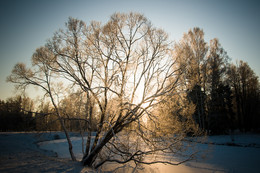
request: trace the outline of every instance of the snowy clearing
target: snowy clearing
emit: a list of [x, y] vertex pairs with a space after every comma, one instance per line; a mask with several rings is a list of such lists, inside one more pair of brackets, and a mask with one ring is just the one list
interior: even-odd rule
[[[173, 172], [188, 173], [192, 172], [197, 173], [220, 172], [231, 173], [245, 173], [243, 172], [260, 173], [260, 135], [245, 134], [243, 135], [234, 135], [234, 142], [232, 141], [230, 136], [226, 135], [216, 136], [211, 136], [203, 143], [197, 145], [200, 151], [207, 151], [202, 153], [205, 157], [177, 166], [167, 165], [161, 164], [149, 165], [145, 165], [143, 169], [138, 171], [143, 172]], [[40, 143], [39, 142], [40, 148], [53, 151], [61, 158], [70, 158], [68, 147], [67, 143], [65, 139], [59, 139], [57, 140], [48, 141]], [[101, 170], [104, 171], [129, 172], [132, 170], [128, 164], [124, 166], [116, 164], [108, 163], [103, 166]], [[81, 160], [82, 156], [81, 138], [79, 137], [72, 137], [74, 149], [77, 159]], [[84, 172], [84, 169], [81, 171]]]
[[0, 173], [18, 173], [41, 172], [66, 172], [76, 173], [81, 171], [82, 167], [79, 163], [72, 162], [70, 159], [64, 159], [58, 158], [53, 152], [40, 149], [39, 148], [36, 143], [40, 140], [40, 141], [53, 139], [53, 136], [45, 133], [41, 135], [37, 133], [5, 133], [1, 132], [0, 135]]
[[[35, 133], [0, 133], [0, 172], [76, 172], [95, 172], [82, 167], [79, 162], [74, 162], [70, 161], [67, 143], [64, 135], [62, 132], [46, 133], [41, 134]], [[193, 173], [242, 173], [246, 172], [255, 173], [260, 173], [260, 135], [247, 134], [245, 135], [235, 135], [233, 145], [230, 136], [211, 136], [202, 144], [198, 144], [198, 148], [202, 151], [206, 151], [203, 158], [177, 166], [165, 165], [164, 164], [146, 165], [142, 169], [136, 170], [139, 172], [164, 172]], [[121, 165], [109, 163], [103, 166], [99, 171], [106, 172], [129, 172], [132, 170], [129, 165]], [[72, 134], [72, 138], [74, 147], [74, 151], [78, 159], [80, 160], [82, 156], [81, 143], [81, 138], [77, 134]]]

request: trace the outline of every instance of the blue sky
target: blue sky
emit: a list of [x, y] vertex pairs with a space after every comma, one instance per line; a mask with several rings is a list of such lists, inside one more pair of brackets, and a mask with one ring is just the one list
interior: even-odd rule
[[140, 0], [69, 0], [1, 0], [0, 4], [0, 99], [5, 99], [14, 95], [14, 85], [5, 82], [7, 76], [10, 74], [13, 67], [17, 62], [23, 62], [29, 65], [31, 56], [36, 48], [45, 44], [47, 39], [52, 37], [54, 32], [63, 27], [69, 16], [83, 20], [88, 24], [90, 21], [95, 20], [105, 23], [114, 12], [138, 12], [143, 14], [151, 21], [154, 26], [162, 28], [170, 35], [170, 40], [177, 41], [182, 38], [183, 33], [194, 27], [199, 27], [203, 29], [205, 33], [205, 39], [208, 43], [210, 39], [217, 37], [222, 45], [234, 62], [238, 60], [246, 61], [259, 77], [260, 75], [260, 5], [260, 1], [243, 0], [245, 1], [234, 0]]

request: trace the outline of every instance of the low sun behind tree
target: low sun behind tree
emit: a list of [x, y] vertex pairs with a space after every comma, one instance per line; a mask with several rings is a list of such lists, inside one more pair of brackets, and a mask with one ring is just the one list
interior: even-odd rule
[[[136, 165], [143, 164], [165, 163], [175, 165], [194, 159], [196, 151], [191, 151], [189, 147], [196, 144], [189, 139], [197, 140], [196, 136], [206, 134], [221, 134], [237, 127], [236, 122], [240, 128], [250, 128], [254, 121], [259, 122], [257, 118], [259, 114], [259, 84], [258, 79], [246, 63], [241, 62], [239, 66], [229, 65], [229, 58], [217, 39], [211, 40], [209, 45], [204, 39], [204, 31], [199, 28], [194, 28], [185, 33], [182, 39], [173, 45], [164, 31], [153, 26], [146, 17], [138, 13], [116, 13], [111, 16], [109, 21], [104, 24], [94, 21], [88, 24], [78, 19], [69, 18], [64, 28], [57, 31], [52, 38], [47, 41], [46, 45], [37, 49], [32, 57], [32, 66], [28, 68], [22, 62], [16, 65], [7, 80], [16, 84], [18, 89], [24, 89], [29, 86], [37, 86], [44, 91], [50, 102], [45, 106], [44, 123], [53, 122], [59, 123], [58, 128], [63, 130], [66, 136], [72, 160], [76, 160], [69, 131], [78, 131], [87, 138], [82, 138], [83, 157], [81, 161], [84, 166], [97, 168], [108, 162], [114, 162], [122, 164], [130, 162]], [[180, 161], [165, 159], [159, 155], [179, 156]], [[254, 101], [256, 104], [248, 104]], [[253, 128], [257, 129], [256, 123]]]
[[[43, 89], [49, 97], [53, 106], [55, 113], [66, 135], [72, 160], [75, 160], [73, 148], [65, 122], [64, 114], [68, 113], [67, 105], [69, 100], [61, 100], [69, 95], [71, 89], [80, 91], [85, 98], [85, 113], [82, 118], [89, 126], [94, 116], [97, 121], [98, 119], [95, 135], [91, 137], [90, 133], [92, 128], [86, 127], [88, 132], [85, 150], [82, 160], [83, 165], [85, 165], [97, 168], [107, 162], [126, 163], [132, 161], [136, 164], [143, 163], [149, 164], [163, 162], [161, 163], [178, 164], [179, 163], [157, 159], [155, 161], [145, 160], [145, 156], [158, 153], [174, 153], [175, 155], [182, 154], [181, 145], [173, 146], [176, 141], [180, 144], [184, 136], [176, 134], [174, 135], [169, 135], [165, 138], [162, 136], [153, 139], [152, 133], [157, 131], [157, 128], [149, 129], [143, 119], [144, 114], [147, 120], [156, 122], [157, 120], [153, 114], [152, 108], [160, 103], [163, 97], [178, 91], [179, 79], [181, 73], [179, 68], [175, 65], [176, 61], [173, 57], [173, 54], [168, 36], [163, 30], [152, 26], [149, 20], [142, 15], [137, 13], [114, 13], [106, 24], [102, 25], [101, 23], [93, 21], [88, 26], [82, 21], [76, 19], [70, 18], [66, 24], [66, 30], [60, 30], [54, 34], [53, 38], [48, 41], [46, 45], [37, 49], [32, 58], [32, 68], [28, 68], [23, 64], [17, 64], [8, 80], [16, 84], [21, 88], [31, 85], [37, 86]], [[192, 159], [193, 154], [187, 154], [180, 163]], [[132, 136], [137, 142], [129, 141], [128, 136]], [[65, 88], [60, 86], [60, 82], [62, 81]], [[68, 114], [75, 114], [75, 111]]]

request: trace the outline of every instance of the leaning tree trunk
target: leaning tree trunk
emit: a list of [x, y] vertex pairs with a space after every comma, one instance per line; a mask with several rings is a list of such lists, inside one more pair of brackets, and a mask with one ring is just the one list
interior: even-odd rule
[[60, 116], [59, 118], [62, 125], [62, 127], [66, 136], [67, 141], [69, 146], [69, 150], [71, 158], [73, 161], [76, 161], [76, 158], [73, 151], [73, 148], [70, 137], [66, 128], [63, 121], [62, 120]]
[[69, 134], [65, 126], [64, 121], [63, 121], [59, 110], [56, 104], [55, 103], [51, 93], [49, 93], [52, 103], [56, 111], [57, 115], [62, 127], [64, 132], [69, 146], [69, 150], [71, 158], [73, 161], [76, 161], [76, 158], [73, 152], [73, 148]]
[[96, 147], [92, 149], [89, 153], [90, 154], [85, 153], [87, 154], [83, 157], [82, 162], [84, 166], [86, 166], [93, 167], [93, 163], [94, 163], [96, 159], [98, 154], [100, 153], [102, 149], [113, 136], [113, 133], [111, 128], [107, 133], [106, 135], [99, 144], [96, 145]]

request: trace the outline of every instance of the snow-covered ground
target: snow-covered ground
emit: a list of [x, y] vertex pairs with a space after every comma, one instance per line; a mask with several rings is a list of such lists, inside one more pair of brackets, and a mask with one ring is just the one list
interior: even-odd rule
[[[220, 136], [211, 136], [207, 138], [205, 142], [197, 144], [197, 146], [200, 151], [203, 151], [204, 157], [178, 166], [166, 165], [162, 164], [158, 164], [146, 166], [139, 172], [167, 172], [190, 173], [207, 173], [211, 172], [218, 173], [222, 172], [225, 173], [260, 173], [260, 135], [250, 134], [242, 134], [238, 135], [234, 135], [231, 139], [231, 136], [226, 135]], [[56, 140], [47, 141], [39, 143], [41, 149], [50, 150], [57, 153], [58, 157], [63, 158], [69, 158], [68, 146], [65, 139], [58, 139]], [[82, 158], [82, 149], [81, 142], [82, 142], [80, 137], [72, 137], [73, 145], [76, 156], [79, 160]], [[103, 167], [103, 171], [110, 171], [117, 170], [117, 172], [125, 172], [130, 169], [128, 169], [125, 167], [121, 168], [116, 164], [108, 164]], [[233, 137], [234, 141], [231, 140]], [[81, 171], [84, 172], [84, 169]]]
[[53, 134], [47, 133], [36, 133], [32, 132], [30, 133], [4, 132], [0, 132], [0, 173], [9, 173], [13, 172], [18, 173], [41, 172], [66, 172], [76, 173], [81, 171], [82, 167], [80, 163], [73, 162], [69, 159], [65, 159], [57, 158], [55, 153], [53, 152], [40, 149], [37, 145], [37, 142], [46, 140], [50, 140], [55, 139]]
[[[61, 132], [45, 133], [41, 134], [35, 133], [0, 133], [0, 172], [76, 172], [89, 172], [89, 169], [81, 167], [80, 163], [71, 162], [68, 150], [68, 146], [63, 133]], [[177, 166], [158, 164], [146, 166], [138, 172], [161, 172], [192, 173], [219, 173], [223, 172], [228, 173], [260, 173], [260, 135], [248, 134], [239, 135], [234, 135], [234, 140], [233, 144], [230, 136], [210, 136], [205, 142], [197, 144], [197, 146], [203, 153], [205, 157]], [[79, 160], [81, 159], [82, 155], [81, 139], [78, 134], [71, 134], [76, 155]], [[113, 164], [106, 164], [102, 169], [103, 173], [109, 171], [124, 172], [131, 171], [125, 166], [118, 168], [123, 165]]]

